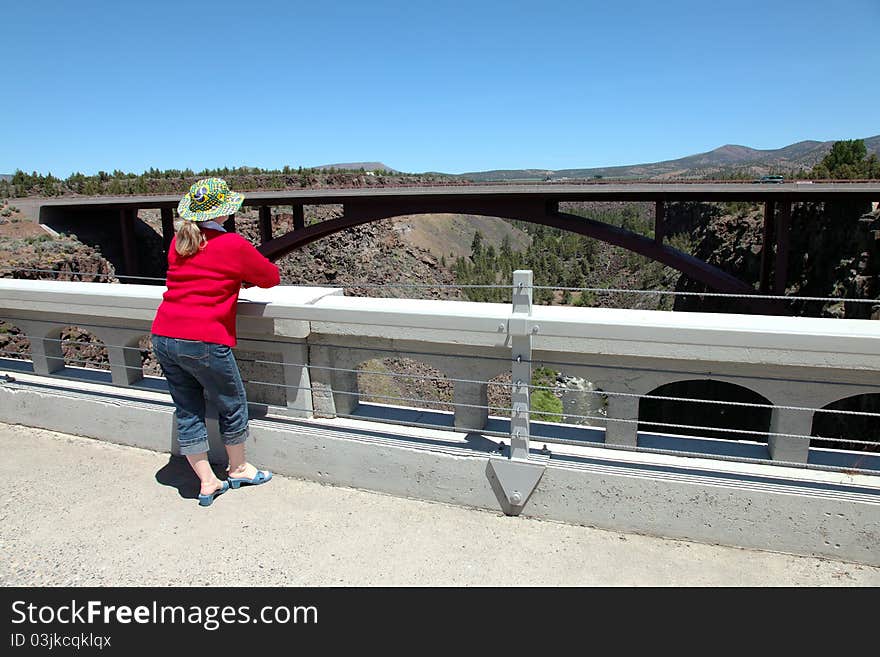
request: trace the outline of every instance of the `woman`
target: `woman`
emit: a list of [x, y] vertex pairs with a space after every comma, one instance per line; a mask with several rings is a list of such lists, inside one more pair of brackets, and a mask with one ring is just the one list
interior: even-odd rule
[[[229, 190], [225, 181], [219, 178], [208, 178], [197, 181], [179, 203], [178, 210], [182, 222], [171, 243], [168, 256], [167, 287], [152, 326], [153, 350], [166, 378], [177, 412], [178, 437], [180, 449], [201, 481], [199, 504], [208, 507], [218, 495], [242, 485], [258, 485], [271, 480], [271, 473], [258, 470], [245, 460], [245, 441], [248, 435], [248, 415], [245, 391], [231, 348], [236, 345], [236, 313], [238, 294], [243, 282], [265, 288], [279, 284], [279, 270], [240, 235], [226, 232], [214, 219], [236, 213], [244, 200], [244, 195]], [[229, 460], [227, 481], [219, 481], [209, 463], [205, 407], [205, 393], [217, 406], [220, 431]]]

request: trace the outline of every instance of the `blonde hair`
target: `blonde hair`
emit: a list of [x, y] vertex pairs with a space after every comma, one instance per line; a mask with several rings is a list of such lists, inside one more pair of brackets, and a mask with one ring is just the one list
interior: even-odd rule
[[175, 250], [180, 256], [187, 257], [195, 254], [202, 249], [207, 244], [207, 240], [196, 222], [183, 220], [176, 233], [176, 239]]

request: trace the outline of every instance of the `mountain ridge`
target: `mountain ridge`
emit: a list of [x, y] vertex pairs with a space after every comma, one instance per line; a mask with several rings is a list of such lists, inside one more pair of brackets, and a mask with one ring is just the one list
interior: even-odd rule
[[[557, 180], [569, 178], [632, 178], [655, 179], [689, 177], [707, 177], [713, 174], [738, 173], [749, 175], [763, 175], [771, 172], [788, 173], [811, 168], [827, 154], [836, 140], [822, 141], [804, 140], [776, 149], [757, 149], [737, 144], [725, 144], [713, 150], [659, 162], [603, 167], [559, 169], [504, 169], [461, 173], [457, 177], [480, 182], [491, 181], [544, 179]], [[868, 152], [880, 156], [880, 135], [863, 139]]]

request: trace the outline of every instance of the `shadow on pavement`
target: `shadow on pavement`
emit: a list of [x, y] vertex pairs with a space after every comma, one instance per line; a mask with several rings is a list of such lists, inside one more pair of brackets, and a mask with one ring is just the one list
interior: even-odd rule
[[[180, 496], [187, 499], [197, 499], [200, 491], [199, 481], [185, 457], [179, 456], [170, 456], [168, 462], [156, 472], [155, 479], [159, 484], [176, 488]], [[226, 471], [224, 465], [212, 464], [212, 468], [219, 479], [226, 480]]]

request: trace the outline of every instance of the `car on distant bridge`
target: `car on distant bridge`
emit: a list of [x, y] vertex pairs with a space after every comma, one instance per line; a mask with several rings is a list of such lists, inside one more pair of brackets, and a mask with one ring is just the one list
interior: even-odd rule
[[766, 175], [759, 178], [754, 181], [756, 183], [783, 183], [785, 178], [781, 175]]

